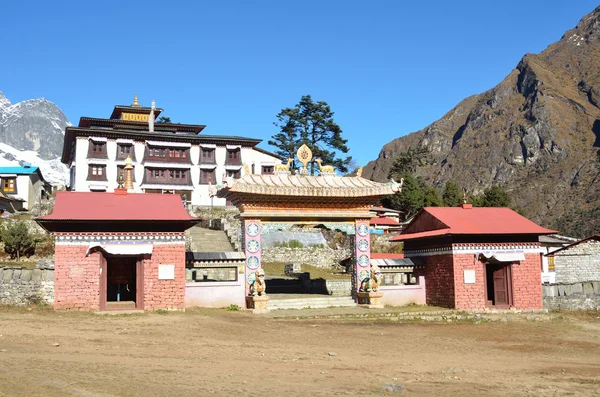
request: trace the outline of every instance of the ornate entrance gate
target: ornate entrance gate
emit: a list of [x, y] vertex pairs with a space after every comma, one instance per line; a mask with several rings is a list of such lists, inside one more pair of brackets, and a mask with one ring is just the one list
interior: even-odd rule
[[338, 177], [332, 169], [322, 166], [320, 176], [308, 176], [307, 164], [313, 159], [308, 147], [302, 146], [296, 155], [303, 166], [293, 176], [286, 165], [278, 165], [274, 175], [260, 175], [248, 174], [240, 179], [228, 181], [227, 185], [218, 192], [218, 196], [227, 198], [238, 208], [242, 219], [244, 248], [246, 256], [246, 296], [250, 295], [252, 286], [260, 281], [262, 270], [262, 234], [295, 224], [323, 224], [330, 228], [340, 230], [355, 236], [355, 244], [352, 279], [352, 289], [358, 303], [373, 304], [371, 295], [361, 296], [361, 284], [371, 278], [369, 221], [372, 215], [369, 211], [375, 202], [400, 190], [401, 186], [395, 182], [386, 184], [370, 181], [359, 176]]

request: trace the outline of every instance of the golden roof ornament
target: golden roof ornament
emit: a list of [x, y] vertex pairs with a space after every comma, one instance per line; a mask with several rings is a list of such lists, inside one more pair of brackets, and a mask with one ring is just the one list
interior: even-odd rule
[[300, 162], [303, 166], [302, 169], [307, 169], [307, 167], [308, 163], [312, 161], [313, 155], [311, 149], [305, 144], [303, 144], [298, 150], [296, 154], [297, 157]]
[[362, 177], [363, 167], [364, 166], [360, 166], [357, 170], [356, 172], [356, 176], [358, 177]]
[[138, 96], [137, 93], [134, 97], [134, 101], [133, 102], [132, 107], [142, 107], [139, 104]]
[[468, 190], [464, 189], [463, 194], [463, 204], [467, 204], [468, 199], [467, 196], [467, 191]]

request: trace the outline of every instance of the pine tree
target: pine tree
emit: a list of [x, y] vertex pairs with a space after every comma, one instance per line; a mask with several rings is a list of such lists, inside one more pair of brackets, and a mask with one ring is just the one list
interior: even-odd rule
[[410, 174], [407, 174], [404, 178], [404, 180], [401, 192], [396, 193], [389, 198], [389, 205], [393, 208], [404, 212], [406, 219], [409, 219], [415, 215], [419, 210], [423, 208], [425, 201], [425, 194], [419, 181]]
[[[342, 129], [333, 119], [334, 113], [325, 101], [314, 102], [310, 95], [303, 95], [294, 108], [284, 108], [277, 116], [278, 121], [273, 124], [279, 127], [281, 132], [273, 136], [268, 143], [277, 148], [276, 153], [282, 157], [293, 158], [297, 149], [304, 143], [310, 148], [313, 153], [314, 158], [320, 158], [324, 164], [333, 165], [339, 172], [344, 173], [348, 172], [348, 165], [351, 160], [350, 156], [344, 158], [338, 157], [338, 152], [348, 153], [347, 140], [342, 138]], [[314, 176], [316, 168], [314, 160], [310, 165], [310, 174]]]
[[13, 258], [16, 258], [19, 262], [22, 255], [29, 255], [33, 254], [35, 247], [35, 240], [33, 236], [29, 231], [24, 221], [9, 222], [2, 230], [1, 235], [5, 248], [5, 252]]
[[451, 181], [448, 181], [445, 186], [442, 196], [443, 201], [445, 206], [454, 207], [459, 206], [462, 202], [462, 196], [457, 184]]
[[511, 207], [511, 200], [507, 192], [498, 186], [492, 186], [491, 188], [485, 189], [482, 201], [482, 206], [487, 207]]

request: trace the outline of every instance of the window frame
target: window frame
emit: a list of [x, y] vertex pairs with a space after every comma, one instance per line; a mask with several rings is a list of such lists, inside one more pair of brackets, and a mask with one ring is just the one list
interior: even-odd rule
[[[210, 169], [200, 169], [200, 173], [199, 184], [204, 185], [210, 185], [208, 184], [216, 185], [216, 168], [212, 168]], [[211, 175], [211, 177], [206, 179], [206, 175]]]
[[[106, 165], [98, 164], [89, 164], [88, 167], [88, 175], [87, 180], [90, 181], [108, 181], [106, 171]], [[100, 171], [102, 172], [97, 172]]]
[[[2, 188], [5, 193], [10, 194], [16, 194], [17, 192], [17, 178], [15, 177], [3, 177], [2, 179], [1, 177], [2, 183]], [[12, 182], [12, 189], [9, 185], [9, 187], [6, 186], [7, 182]]]
[[107, 142], [93, 141], [95, 140], [90, 139], [89, 141], [88, 152], [88, 158], [93, 158], [106, 159], [108, 158], [107, 149]]

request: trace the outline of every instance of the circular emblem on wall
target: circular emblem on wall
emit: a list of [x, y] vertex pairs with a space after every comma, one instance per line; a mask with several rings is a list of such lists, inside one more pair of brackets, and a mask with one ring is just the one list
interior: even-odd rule
[[357, 262], [362, 267], [368, 266], [370, 261], [369, 256], [365, 254], [361, 254], [363, 255], [360, 255]]
[[364, 269], [359, 272], [358, 277], [361, 282], [370, 277], [370, 273], [369, 270]]
[[368, 234], [369, 230], [367, 225], [363, 223], [364, 224], [360, 224], [357, 229], [359, 235], [361, 236], [365, 236]]
[[247, 227], [247, 233], [248, 235], [253, 237], [258, 235], [259, 231], [259, 227], [258, 224], [254, 223], [250, 223]]
[[252, 285], [254, 282], [256, 278], [256, 274], [257, 273], [253, 272], [247, 275], [247, 283], [250, 285]]
[[256, 240], [249, 240], [247, 244], [247, 250], [251, 253], [257, 253], [260, 247], [259, 242]]
[[254, 270], [258, 268], [259, 266], [259, 261], [258, 257], [254, 256], [250, 256], [247, 261], [247, 264], [248, 268]]
[[361, 251], [367, 251], [369, 247], [369, 243], [367, 239], [360, 239], [358, 242], [358, 249]]

